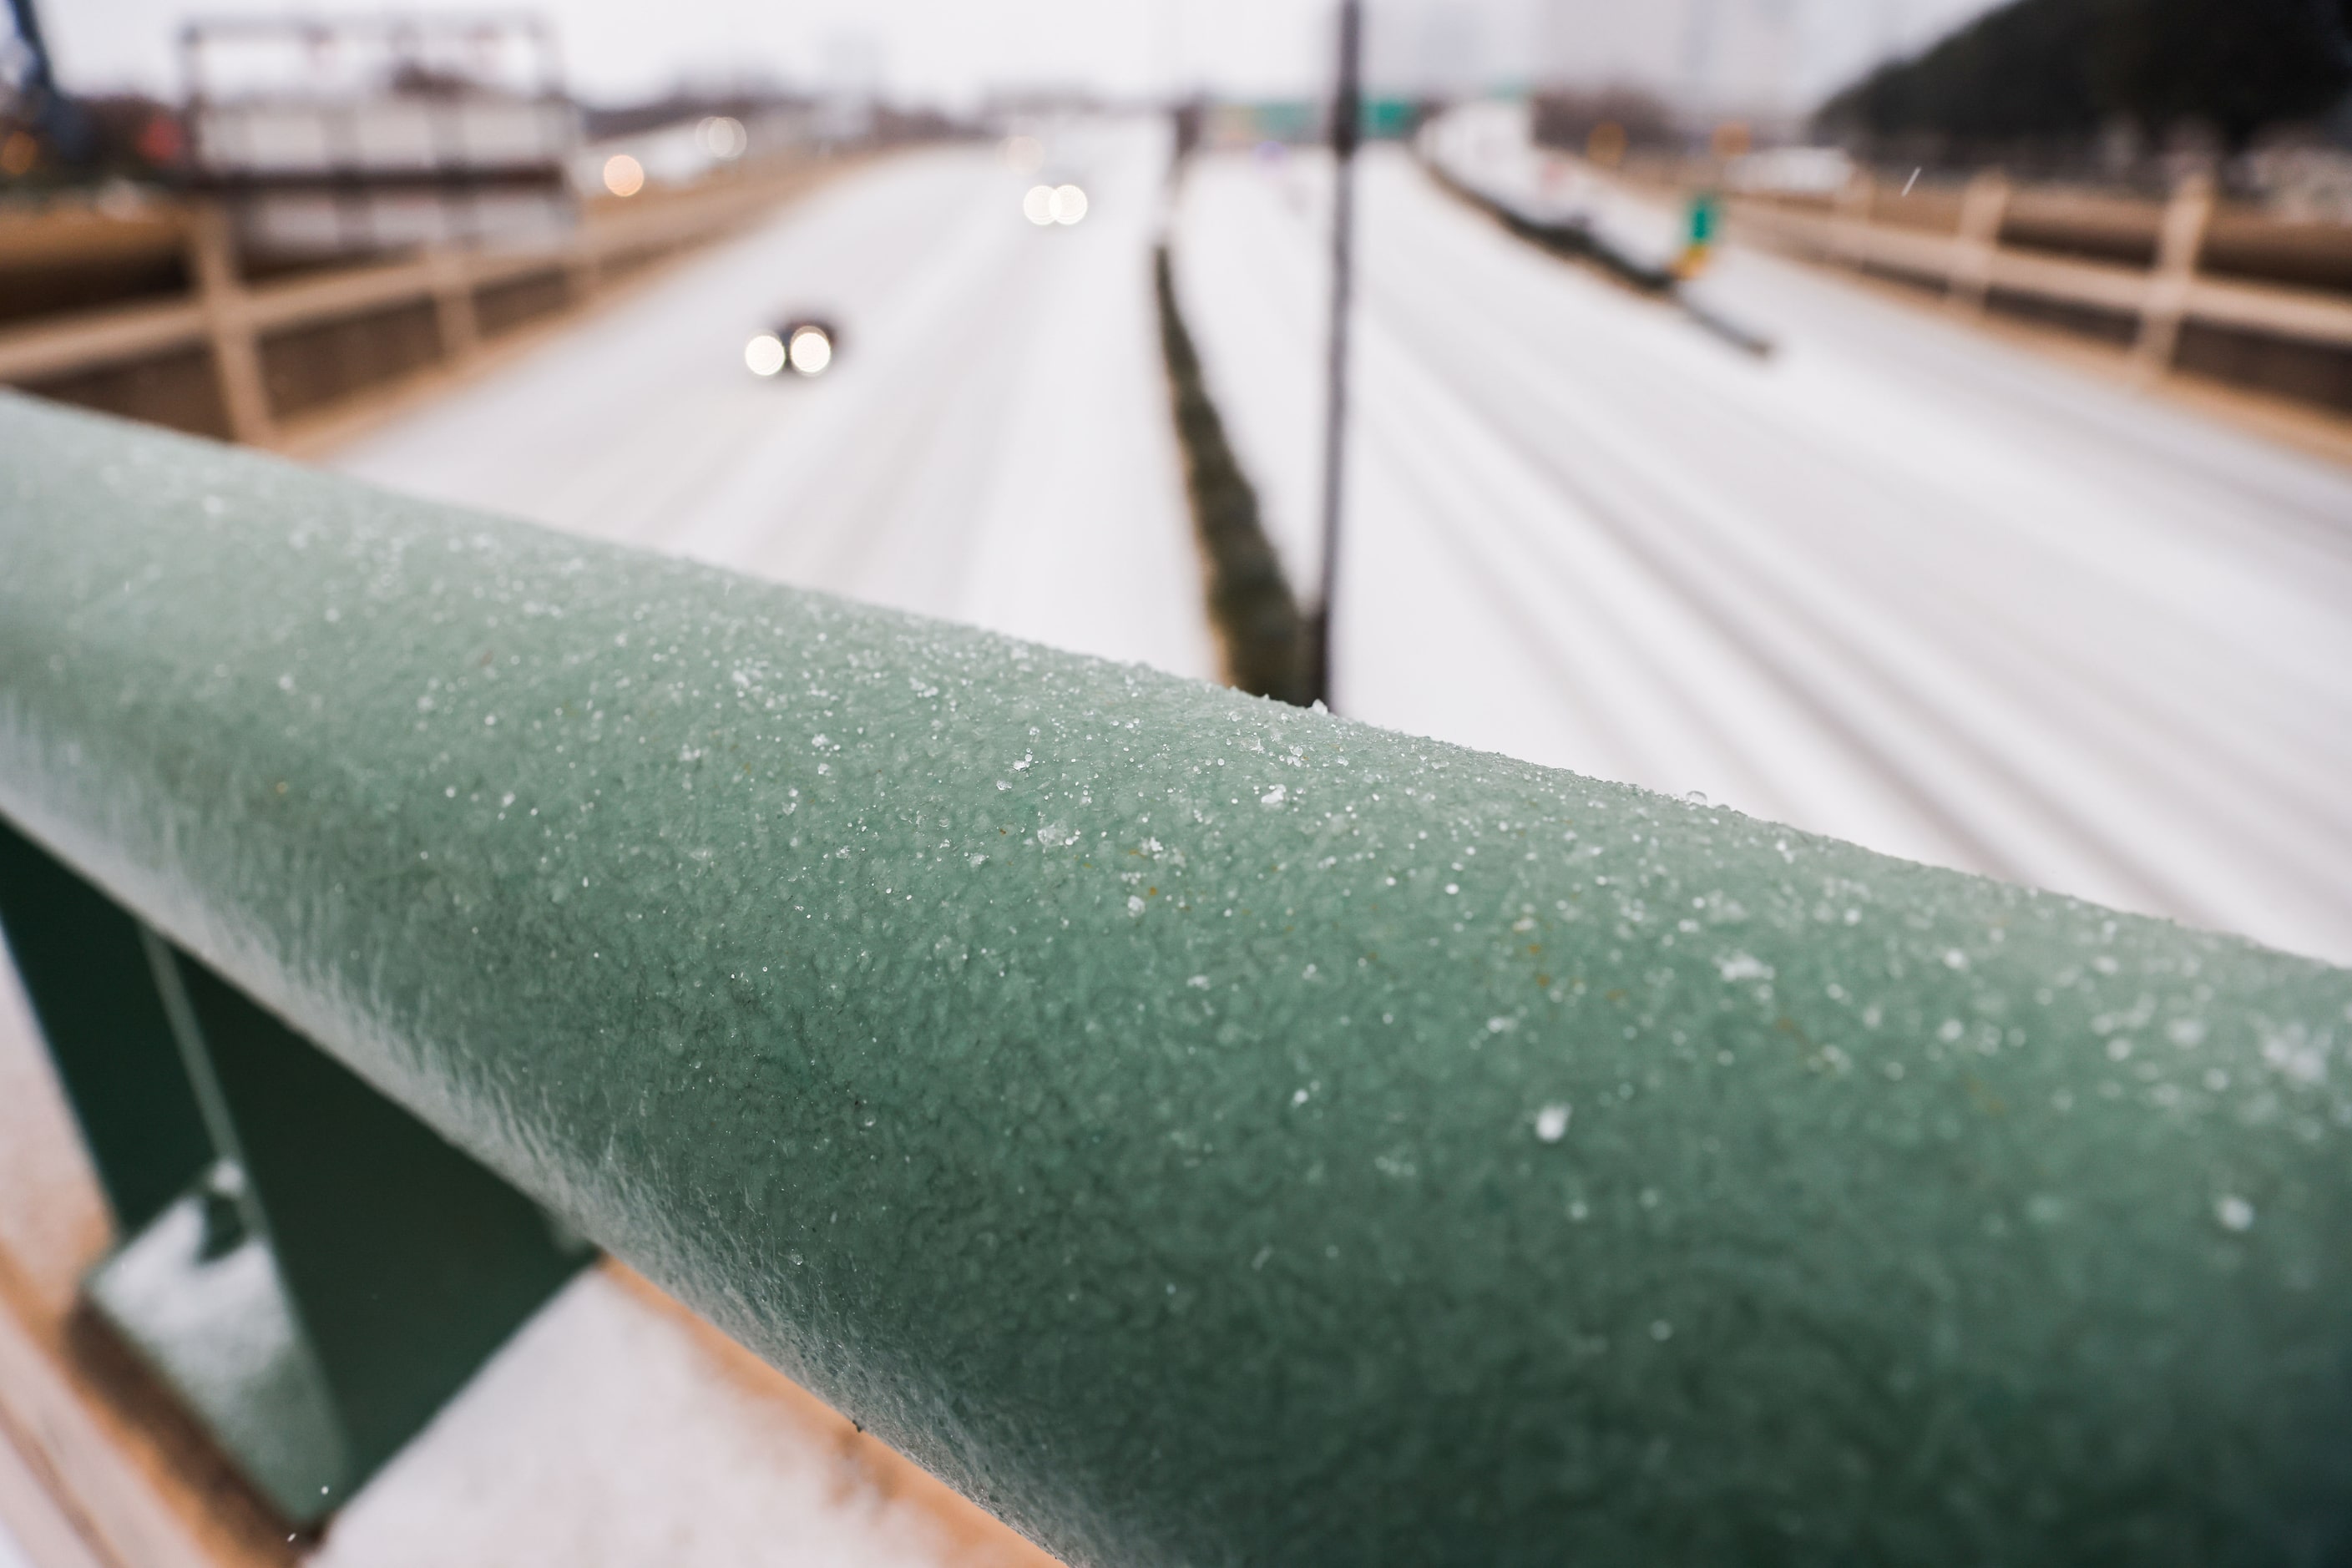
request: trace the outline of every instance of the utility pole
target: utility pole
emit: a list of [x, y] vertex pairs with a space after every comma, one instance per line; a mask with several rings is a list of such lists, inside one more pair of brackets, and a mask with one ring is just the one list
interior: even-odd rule
[[9, 0], [8, 6], [11, 23], [28, 60], [24, 85], [29, 95], [44, 96], [55, 90], [53, 72], [45, 39], [32, 0]]
[[62, 89], [56, 79], [52, 59], [33, 0], [8, 0], [9, 19], [28, 61], [21, 89], [37, 127], [47, 135], [58, 155], [69, 163], [78, 162], [89, 153], [87, 122], [73, 100]]
[[1331, 706], [1332, 640], [1343, 506], [1350, 309], [1352, 293], [1354, 161], [1360, 137], [1362, 0], [1341, 0], [1339, 22], [1337, 84], [1331, 128], [1334, 176], [1320, 598], [1310, 622], [1312, 667], [1308, 685], [1311, 696]]

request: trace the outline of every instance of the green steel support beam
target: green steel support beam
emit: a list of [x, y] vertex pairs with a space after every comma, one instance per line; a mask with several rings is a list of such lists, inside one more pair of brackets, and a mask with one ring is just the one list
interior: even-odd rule
[[543, 1212], [207, 970], [177, 952], [71, 871], [0, 822], [0, 920], [124, 1238], [86, 1282], [97, 1310], [186, 1404], [286, 1521], [305, 1525], [332, 1511], [451, 1396], [489, 1353], [589, 1257], [584, 1244], [552, 1230]]
[[[587, 1248], [552, 1228], [537, 1207], [206, 969], [150, 937], [151, 959], [222, 1163], [205, 1186], [99, 1268], [89, 1289], [102, 1314], [194, 1408], [286, 1519], [306, 1524], [332, 1510], [432, 1416], [494, 1350], [588, 1258]], [[221, 1375], [225, 1350], [249, 1342], [254, 1322], [268, 1323], [263, 1376]], [[235, 1205], [228, 1220], [193, 1212], [207, 1197]], [[173, 1310], [173, 1295], [219, 1306], [214, 1314]]]
[[1018, 1526], [1077, 1563], [2317, 1563], [2352, 1552], [2352, 974], [2242, 942], [1891, 859], [1723, 812], [352, 486], [248, 455], [10, 400], [0, 412], [0, 814], [463, 1149]]
[[234, 1152], [327, 1387], [355, 1479], [371, 1472], [425, 1422], [482, 1361], [588, 1258], [586, 1249], [554, 1231], [539, 1209], [200, 965], [176, 963], [207, 1058], [211, 1085], [233, 1126]]
[[163, 1212], [213, 1161], [214, 1152], [161, 1001], [151, 978], [137, 921], [0, 819], [0, 935], [5, 935], [121, 1233], [134, 1233]]

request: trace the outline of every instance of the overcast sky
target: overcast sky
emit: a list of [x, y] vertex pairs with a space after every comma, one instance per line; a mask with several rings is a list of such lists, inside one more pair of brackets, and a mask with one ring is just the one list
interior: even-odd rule
[[[601, 101], [648, 96], [685, 80], [761, 75], [805, 85], [844, 68], [876, 71], [894, 97], [957, 105], [1005, 87], [1087, 86], [1118, 96], [1196, 87], [1239, 94], [1297, 94], [1319, 89], [1333, 0], [539, 0], [533, 7], [556, 23], [574, 90]], [[1990, 4], [1990, 0], [1372, 0], [1390, 60], [1442, 53], [1489, 81], [1622, 77], [1679, 91], [1693, 85], [1717, 98], [1808, 102], [1883, 54], [1916, 46]], [[37, 0], [64, 79], [82, 91], [131, 86], [175, 97], [180, 89], [170, 41], [188, 14], [261, 15], [282, 8], [265, 0]], [[286, 12], [383, 14], [386, 0], [303, 0]], [[453, 9], [508, 8], [512, 0]]]

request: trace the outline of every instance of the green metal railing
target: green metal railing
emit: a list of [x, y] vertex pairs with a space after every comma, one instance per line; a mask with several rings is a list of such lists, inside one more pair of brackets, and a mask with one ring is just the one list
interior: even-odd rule
[[[187, 1058], [209, 1141], [175, 1145], [190, 1197], [255, 1217], [338, 1423], [365, 1464], [481, 1346], [432, 1344], [467, 1279], [504, 1281], [472, 1327], [512, 1321], [570, 1262], [519, 1200], [460, 1239], [419, 1218], [466, 1211], [484, 1167], [1074, 1563], [2323, 1562], [2352, 1546], [2352, 974], [2227, 939], [1897, 861], [1734, 815], [986, 636], [383, 494], [244, 454], [11, 400], [0, 416], [0, 809], [25, 840], [6, 876], [8, 931], [127, 1221], [172, 1187], [121, 1166], [93, 1061], [154, 1081]], [[457, 1286], [387, 1304], [321, 1294], [382, 1244]], [[49, 942], [44, 874], [89, 890], [89, 941]]]

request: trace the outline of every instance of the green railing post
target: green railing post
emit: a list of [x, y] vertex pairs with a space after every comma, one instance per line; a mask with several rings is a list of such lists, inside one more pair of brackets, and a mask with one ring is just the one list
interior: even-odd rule
[[118, 1222], [121, 1243], [90, 1273], [86, 1291], [100, 1314], [210, 1430], [252, 1483], [289, 1522], [309, 1524], [331, 1511], [432, 1416], [498, 1345], [586, 1259], [585, 1247], [551, 1231], [542, 1212], [202, 966], [178, 953], [71, 872], [0, 821], [0, 921]]
[[2327, 1562], [2352, 1549], [2351, 974], [2242, 942], [1881, 857], [1724, 812], [352, 486], [251, 456], [0, 399], [0, 813], [148, 924], [534, 1198], [1073, 1563]]
[[0, 935], [9, 948], [121, 1233], [135, 1233], [171, 1205], [215, 1157], [161, 1000], [150, 977], [140, 927], [134, 920], [0, 819]]

